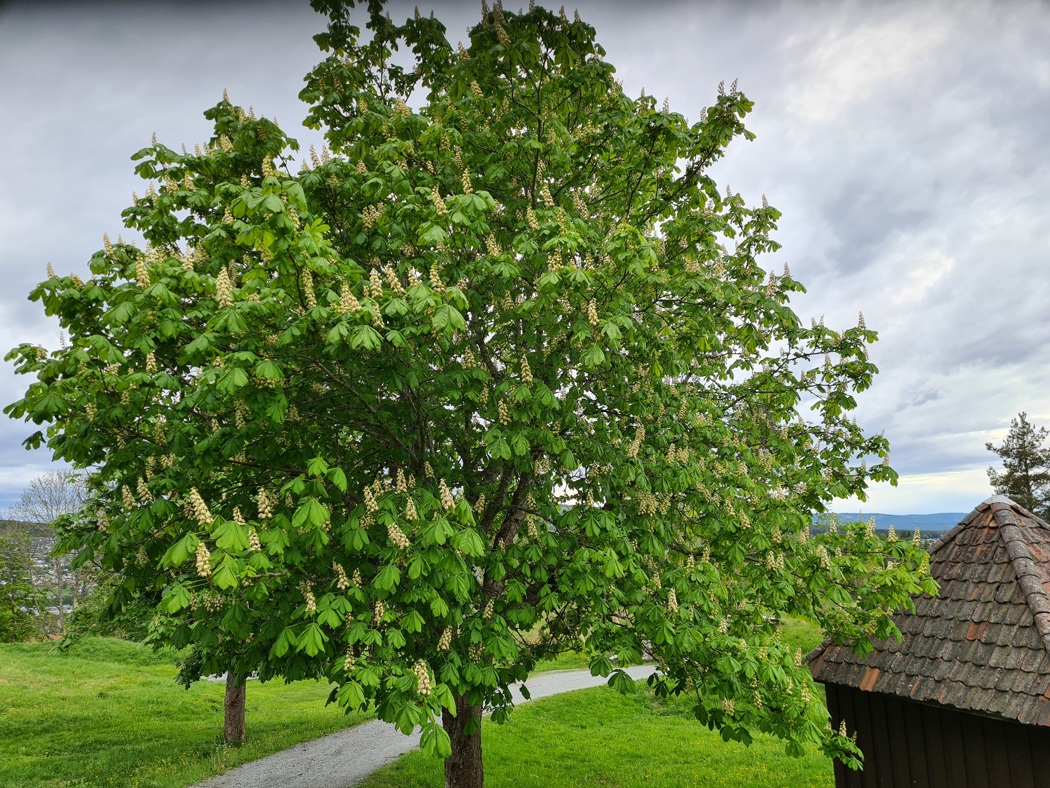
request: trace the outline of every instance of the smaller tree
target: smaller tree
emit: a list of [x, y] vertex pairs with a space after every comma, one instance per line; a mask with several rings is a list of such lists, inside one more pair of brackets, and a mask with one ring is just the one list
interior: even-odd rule
[[[23, 521], [53, 526], [60, 517], [78, 512], [83, 506], [86, 496], [86, 487], [83, 477], [70, 470], [59, 470], [36, 475], [22, 493], [20, 501], [12, 510], [12, 515]], [[90, 566], [82, 566], [75, 570], [70, 567], [70, 559], [58, 553], [52, 555], [45, 572], [38, 579], [38, 584], [43, 586], [55, 611], [59, 631], [64, 630], [66, 622], [66, 595], [70, 595], [70, 602], [74, 608], [81, 602], [91, 584]], [[50, 541], [54, 547], [54, 537]]]
[[990, 442], [986, 443], [986, 448], [1002, 458], [1004, 469], [1000, 471], [990, 467], [987, 474], [996, 493], [1006, 496], [1045, 520], [1050, 516], [1050, 448], [1043, 448], [1048, 432], [1046, 428], [1037, 428], [1027, 421], [1027, 413], [1022, 411], [1011, 423], [1010, 431], [1002, 445], [997, 446]]
[[3, 528], [0, 532], [0, 642], [15, 642], [27, 639], [35, 634], [38, 628], [37, 614], [40, 592], [32, 581], [32, 557], [29, 532]]

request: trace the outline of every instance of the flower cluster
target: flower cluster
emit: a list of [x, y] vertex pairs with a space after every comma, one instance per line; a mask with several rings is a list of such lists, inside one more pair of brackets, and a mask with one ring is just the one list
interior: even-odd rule
[[402, 550], [407, 549], [410, 545], [410, 541], [408, 538], [396, 523], [392, 522], [387, 526], [388, 536], [391, 542], [397, 547]]
[[233, 302], [232, 298], [233, 286], [228, 274], [225, 268], [220, 270], [215, 282], [216, 290], [216, 299], [220, 307], [227, 308], [232, 306]]
[[375, 205], [368, 205], [362, 212], [361, 216], [363, 228], [368, 231], [382, 215], [382, 207]]
[[374, 605], [374, 622], [377, 623], [381, 621], [385, 614], [386, 610], [384, 603], [381, 599], [376, 599]]
[[344, 282], [341, 286], [340, 295], [340, 311], [354, 313], [361, 311], [361, 306], [357, 299], [351, 291], [348, 285]]
[[211, 513], [196, 487], [192, 487], [189, 494], [188, 504], [192, 515], [201, 526], [210, 526], [212, 522], [213, 518]]
[[276, 499], [264, 488], [260, 487], [257, 493], [257, 501], [259, 520], [267, 520], [273, 516], [273, 508], [276, 503]]
[[676, 591], [673, 587], [668, 593], [667, 609], [669, 614], [674, 615], [678, 613], [679, 608]]
[[521, 378], [522, 382], [528, 384], [533, 382], [533, 375], [527, 357], [523, 356], [521, 358]]
[[638, 455], [646, 434], [644, 426], [639, 426], [636, 431], [634, 438], [627, 448], [627, 457], [633, 459], [637, 458]]
[[335, 572], [337, 583], [337, 588], [342, 591], [348, 589], [350, 586], [350, 582], [343, 567], [336, 562], [333, 562], [332, 567], [334, 574]]
[[443, 216], [447, 215], [448, 211], [446, 204], [440, 194], [437, 185], [434, 185], [432, 192], [432, 199], [438, 215]]
[[511, 416], [504, 400], [500, 400], [498, 404], [498, 419], [501, 425], [508, 426], [511, 422]]
[[530, 230], [536, 231], [539, 227], [538, 220], [531, 206], [529, 206], [526, 211], [526, 220]]
[[445, 480], [441, 479], [439, 483], [439, 494], [441, 505], [446, 511], [452, 509], [455, 504], [450, 491], [446, 484]]
[[210, 553], [202, 539], [198, 543], [196, 551], [196, 570], [198, 575], [203, 578], [207, 578], [211, 576]]
[[452, 635], [452, 631], [451, 627], [445, 627], [439, 639], [437, 647], [439, 651], [443, 653], [449, 651], [451, 645]]
[[318, 306], [314, 289], [314, 285], [311, 271], [304, 268], [302, 276], [302, 283], [304, 295], [309, 309], [314, 309]]
[[374, 495], [370, 487], [364, 487], [363, 494], [366, 512], [371, 515], [376, 513], [379, 507]]
[[417, 691], [419, 695], [424, 696], [429, 695], [432, 689], [432, 684], [428, 668], [425, 662], [420, 659], [413, 668], [417, 681]]
[[355, 658], [352, 648], [347, 648], [343, 666], [345, 672], [349, 673], [355, 669]]
[[139, 477], [137, 481], [137, 490], [138, 498], [143, 504], [154, 499], [148, 488], [145, 481], [142, 477]]
[[133, 494], [127, 485], [123, 485], [121, 491], [124, 508], [129, 511], [134, 510], [137, 506], [137, 502]]
[[820, 561], [821, 565], [824, 569], [831, 569], [831, 562], [830, 557], [826, 548], [823, 544], [817, 547], [817, 555]]
[[433, 263], [429, 270], [429, 279], [430, 285], [436, 292], [445, 293], [446, 287], [440, 275], [440, 271], [437, 265]]
[[254, 526], [249, 526], [248, 536], [249, 544], [249, 550], [252, 552], [261, 552], [261, 543], [257, 532]]
[[135, 276], [137, 285], [142, 288], [150, 287], [150, 278], [144, 261], [141, 257], [136, 261], [135, 272]]
[[597, 327], [599, 320], [597, 308], [595, 299], [591, 298], [588, 302], [587, 307], [587, 315], [588, 321], [592, 327]]

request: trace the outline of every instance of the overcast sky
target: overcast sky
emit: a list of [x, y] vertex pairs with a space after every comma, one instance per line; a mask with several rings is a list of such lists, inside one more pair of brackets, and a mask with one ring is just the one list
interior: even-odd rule
[[[719, 80], [734, 81], [756, 105], [748, 125], [758, 136], [754, 142], [737, 141], [714, 175], [754, 205], [764, 193], [781, 212], [780, 252], [762, 262], [778, 272], [786, 261], [809, 292], [792, 303], [804, 320], [822, 315], [833, 328], [855, 326], [859, 310], [881, 336], [871, 355], [881, 370], [874, 387], [860, 396], [859, 422], [871, 432], [886, 431], [901, 484], [873, 489], [867, 504], [841, 502], [839, 511], [914, 513], [968, 511], [991, 493], [985, 470], [996, 459], [983, 445], [1003, 438], [1011, 418], [1024, 409], [1035, 424], [1050, 424], [1050, 3], [1019, 0], [971, 2], [868, 2], [586, 2], [578, 4], [631, 95], [643, 89], [692, 119], [714, 99]], [[128, 158], [156, 135], [170, 147], [206, 141], [210, 127], [201, 114], [228, 90], [233, 101], [273, 118], [302, 143], [319, 139], [299, 125], [307, 108], [296, 99], [303, 75], [320, 57], [311, 37], [324, 26], [305, 2], [4, 4], [0, 4], [0, 351], [25, 341], [56, 347], [59, 331], [26, 296], [51, 262], [60, 274], [85, 273], [105, 231], [115, 238], [132, 190], [145, 191]], [[30, 478], [53, 467], [46, 451], [27, 452], [20, 446], [32, 426], [0, 417], [0, 511], [13, 504]], [[455, 43], [478, 16], [480, 3], [432, 3]], [[0, 404], [16, 401], [27, 384], [6, 361], [0, 367]], [[411, 5], [393, 4], [395, 18], [411, 12]]]

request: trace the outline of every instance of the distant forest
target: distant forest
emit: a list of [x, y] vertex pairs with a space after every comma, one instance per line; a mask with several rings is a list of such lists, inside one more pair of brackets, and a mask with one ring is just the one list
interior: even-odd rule
[[5, 519], [0, 519], [0, 534], [15, 533], [29, 533], [30, 537], [37, 538], [48, 538], [54, 536], [54, 530], [49, 524], [34, 523]]

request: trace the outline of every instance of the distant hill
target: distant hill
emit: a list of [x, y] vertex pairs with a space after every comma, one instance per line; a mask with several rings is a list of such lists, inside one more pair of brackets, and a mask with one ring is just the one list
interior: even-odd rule
[[30, 536], [36, 538], [49, 538], [54, 536], [54, 530], [49, 524], [34, 523], [5, 519], [0, 519], [0, 533], [7, 533], [14, 532], [29, 533]]
[[897, 531], [912, 531], [919, 529], [924, 532], [941, 532], [949, 530], [965, 517], [967, 513], [940, 513], [920, 515], [916, 514], [909, 514], [901, 515], [877, 513], [839, 513], [838, 517], [843, 521], [867, 520], [874, 516], [877, 530], [887, 530], [892, 525]]

